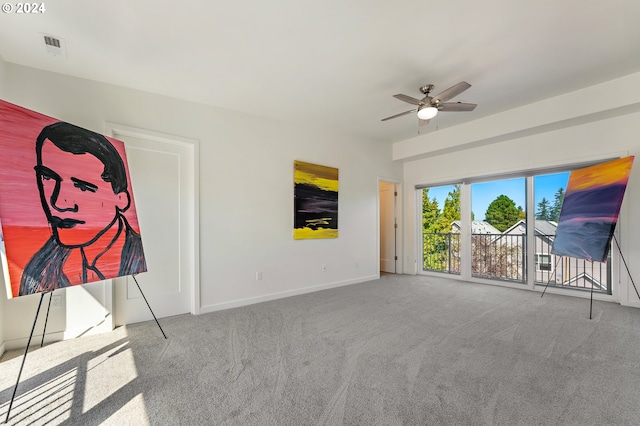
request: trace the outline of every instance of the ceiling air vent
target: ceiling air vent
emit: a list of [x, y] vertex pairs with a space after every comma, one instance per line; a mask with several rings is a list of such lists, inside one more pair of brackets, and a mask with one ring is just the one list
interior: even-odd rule
[[47, 50], [47, 52], [53, 55], [58, 56], [63, 55], [61, 56], [66, 56], [66, 52], [65, 52], [63, 40], [60, 38], [45, 34], [44, 36], [43, 34], [45, 46]]
[[60, 47], [60, 40], [55, 38], [51, 36], [44, 36], [45, 44], [48, 46], [54, 47], [59, 49]]

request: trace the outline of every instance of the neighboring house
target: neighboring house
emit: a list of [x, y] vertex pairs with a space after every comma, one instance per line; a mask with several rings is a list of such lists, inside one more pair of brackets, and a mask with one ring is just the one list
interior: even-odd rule
[[[555, 262], [551, 251], [557, 228], [557, 223], [552, 221], [542, 220], [535, 220], [535, 247], [536, 277], [536, 281], [539, 282], [543, 280], [543, 271], [553, 271]], [[502, 235], [526, 235], [526, 220], [521, 219], [505, 231]]]
[[[553, 279], [555, 285], [588, 288], [592, 288], [603, 291], [607, 289], [608, 273], [606, 264], [599, 262], [590, 262], [585, 260], [552, 254], [553, 241], [555, 237], [558, 224], [554, 221], [540, 220], [535, 220], [535, 246], [536, 282], [545, 284]], [[523, 218], [503, 233], [503, 235], [526, 235], [526, 222]]]
[[[487, 222], [485, 221], [472, 221], [472, 234], [500, 234], [500, 231]], [[456, 220], [451, 223], [452, 228], [451, 232], [456, 233], [460, 233], [461, 226], [461, 222], [458, 220]]]

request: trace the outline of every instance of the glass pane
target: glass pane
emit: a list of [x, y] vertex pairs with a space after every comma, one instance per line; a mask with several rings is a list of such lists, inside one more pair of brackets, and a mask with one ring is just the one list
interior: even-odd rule
[[422, 227], [423, 255], [422, 267], [424, 271], [433, 271], [460, 274], [460, 242], [459, 237], [460, 221], [460, 185], [447, 185], [422, 189]]
[[586, 289], [604, 293], [611, 294], [610, 277], [610, 262], [592, 262], [582, 259], [564, 256], [556, 256], [551, 253], [559, 216], [570, 173], [566, 172], [534, 176], [535, 226], [536, 273], [535, 282], [541, 284], [576, 289]]
[[507, 179], [476, 183], [471, 184], [472, 218], [471, 248], [472, 256], [472, 276], [515, 282], [526, 282], [526, 179], [522, 178]]

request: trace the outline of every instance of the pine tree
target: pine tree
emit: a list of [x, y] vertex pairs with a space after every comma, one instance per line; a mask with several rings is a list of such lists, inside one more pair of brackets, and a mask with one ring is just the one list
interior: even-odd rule
[[422, 216], [423, 238], [423, 269], [428, 270], [438, 270], [442, 268], [442, 257], [438, 252], [437, 243], [442, 239], [439, 235], [439, 224], [441, 215], [437, 200], [435, 197], [431, 201], [429, 198], [429, 188], [424, 188], [422, 196]]
[[441, 225], [440, 226], [441, 232], [450, 232], [452, 222], [456, 220], [460, 220], [460, 185], [455, 185], [453, 191], [450, 191], [444, 203], [442, 214], [440, 218]]
[[553, 204], [550, 211], [550, 218], [549, 220], [553, 221], [558, 222], [560, 216], [561, 210], [565, 195], [564, 187], [560, 187], [555, 194]]
[[537, 205], [537, 209], [535, 217], [538, 220], [551, 220], [552, 214], [552, 208], [548, 200], [544, 196]]
[[437, 200], [435, 198], [432, 200], [429, 199], [428, 188], [423, 189], [422, 204], [422, 208], [423, 212], [422, 219], [423, 233], [429, 233], [440, 232], [436, 229], [438, 228], [437, 224], [439, 220], [440, 216], [440, 212]]

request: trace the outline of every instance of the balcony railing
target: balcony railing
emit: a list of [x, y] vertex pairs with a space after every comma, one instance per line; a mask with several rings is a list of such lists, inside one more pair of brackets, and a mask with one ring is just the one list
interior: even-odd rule
[[[603, 263], [563, 256], [558, 256], [551, 253], [554, 235], [546, 235], [536, 232], [535, 243], [535, 284], [575, 289], [585, 289], [607, 294], [611, 294], [611, 273], [610, 262]], [[475, 277], [522, 283], [527, 282], [527, 273], [526, 236], [505, 234], [471, 234], [471, 273]], [[460, 275], [460, 233], [423, 233], [423, 270], [441, 272]]]
[[611, 253], [610, 249], [607, 262], [593, 262], [572, 257], [553, 255], [551, 251], [554, 235], [537, 234], [536, 243], [536, 274], [535, 283], [557, 287], [587, 290], [607, 294], [611, 294]]
[[450, 274], [460, 274], [460, 233], [423, 233], [423, 269], [426, 271], [446, 272]]
[[472, 261], [472, 276], [493, 279], [522, 283], [526, 282], [526, 235], [494, 234], [471, 234]]

